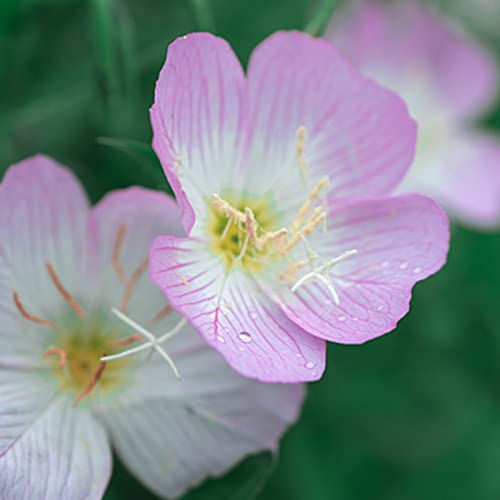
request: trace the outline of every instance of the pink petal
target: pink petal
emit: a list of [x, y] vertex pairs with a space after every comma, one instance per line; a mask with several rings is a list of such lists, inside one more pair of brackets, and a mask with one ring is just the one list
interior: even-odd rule
[[304, 34], [293, 32], [281, 32], [273, 35], [256, 48], [250, 60], [248, 73], [251, 115], [254, 130], [249, 165], [249, 184], [274, 192], [286, 204], [300, 205], [305, 197], [297, 156], [297, 134], [299, 127], [306, 127], [306, 137], [304, 155], [312, 180], [328, 175], [330, 179], [331, 193], [338, 197], [349, 196], [362, 196], [387, 193], [401, 180], [413, 158], [416, 139], [416, 126], [408, 114], [405, 104], [394, 94], [363, 78], [342, 58], [331, 44]]
[[150, 253], [150, 270], [152, 279], [166, 295], [170, 303], [197, 328], [209, 344], [221, 353], [232, 367], [245, 376], [268, 382], [294, 382], [319, 379], [324, 369], [325, 346], [323, 342], [307, 334], [299, 327], [287, 319], [280, 309], [264, 296], [257, 286], [248, 276], [236, 269], [226, 276], [223, 264], [210, 254], [206, 245], [200, 241], [166, 236], [158, 238], [153, 242]]
[[[77, 296], [81, 293], [86, 264], [86, 221], [88, 213], [88, 203], [86, 197], [74, 175], [49, 158], [40, 155], [25, 160], [9, 168], [0, 186], [0, 240], [2, 244], [2, 253], [1, 258], [10, 273], [9, 284], [0, 290], [2, 303], [9, 303], [9, 313], [26, 328], [38, 328], [22, 318], [12, 304], [12, 292], [17, 291], [25, 307], [35, 315], [53, 312], [64, 306], [64, 301], [51, 282], [46, 267], [47, 260], [53, 265], [59, 277], [66, 287]], [[54, 319], [46, 316], [47, 320]]]
[[180, 381], [165, 382], [164, 378], [149, 378], [149, 387], [143, 386], [145, 396], [156, 384], [165, 389], [163, 396], [154, 398], [150, 397], [143, 403], [119, 406], [106, 412], [103, 417], [112, 437], [113, 444], [122, 461], [149, 488], [159, 496], [167, 498], [177, 498], [190, 488], [210, 477], [223, 474], [240, 461], [244, 456], [266, 449], [276, 450], [279, 439], [290, 424], [296, 420], [304, 395], [304, 386], [299, 384], [264, 384], [243, 378], [231, 369], [220, 355], [208, 346], [200, 336], [190, 328], [178, 337], [179, 343], [186, 340], [185, 335], [190, 339], [198, 339], [200, 350], [185, 355], [182, 364]]
[[341, 343], [361, 343], [395, 329], [397, 323], [408, 311], [412, 288], [415, 283], [438, 271], [444, 264], [448, 249], [449, 234], [447, 217], [442, 209], [431, 200], [418, 195], [406, 195], [400, 197], [375, 199], [349, 203], [332, 207], [328, 219], [328, 231], [326, 235], [320, 234], [310, 240], [312, 248], [321, 256], [327, 258], [337, 257], [347, 250], [356, 249], [359, 253], [337, 265], [329, 275], [330, 279], [340, 298], [340, 305], [336, 306], [326, 286], [317, 282], [306, 284], [294, 293], [281, 286], [275, 297], [288, 317], [310, 333], [322, 338]]
[[33, 424], [0, 459], [0, 497], [4, 500], [14, 500], [22, 498], [42, 500], [65, 499], [86, 500], [101, 499], [111, 474], [111, 453], [106, 434], [101, 426], [87, 411], [74, 409], [72, 401], [60, 399], [53, 403]]
[[459, 220], [468, 225], [485, 228], [492, 228], [500, 225], [500, 137], [477, 132], [470, 132], [457, 135], [441, 145], [429, 161], [429, 165], [422, 165], [422, 169], [412, 169], [408, 177], [397, 191], [402, 192], [420, 192], [431, 196], [442, 204], [450, 216]]
[[[124, 237], [119, 254], [119, 262], [128, 280], [148, 256], [150, 243], [157, 235], [166, 233], [177, 235], [185, 235], [180, 219], [180, 210], [174, 199], [166, 194], [137, 187], [124, 190], [114, 191], [107, 195], [92, 209], [90, 219], [92, 254], [96, 256], [93, 266], [94, 280], [92, 298], [98, 308], [104, 305], [119, 307], [124, 291], [124, 286], [119, 280], [113, 265], [113, 252], [121, 225], [125, 230]], [[165, 298], [151, 282], [145, 271], [133, 290], [128, 312], [138, 322], [147, 324], [165, 305]]]
[[[181, 206], [183, 224], [189, 234], [194, 224], [195, 218], [206, 211], [204, 197], [221, 191], [221, 182], [237, 178], [245, 137], [245, 100], [246, 84], [241, 66], [228, 44], [223, 40], [207, 33], [195, 33], [179, 38], [169, 46], [167, 59], [158, 79], [155, 92], [155, 102], [151, 110], [151, 118], [154, 135], [153, 146], [161, 161], [167, 177]], [[174, 167], [176, 158], [180, 159], [180, 166]]]
[[488, 52], [466, 36], [460, 29], [442, 20], [417, 2], [405, 2], [383, 5], [378, 2], [369, 2], [363, 1], [339, 19], [334, 25], [328, 38], [334, 41], [349, 58], [367, 74], [394, 89], [402, 91], [396, 81], [411, 78], [415, 81], [419, 78], [429, 79], [436, 90], [438, 97], [451, 112], [463, 116], [479, 115], [492, 102], [496, 95], [497, 73], [494, 60]]

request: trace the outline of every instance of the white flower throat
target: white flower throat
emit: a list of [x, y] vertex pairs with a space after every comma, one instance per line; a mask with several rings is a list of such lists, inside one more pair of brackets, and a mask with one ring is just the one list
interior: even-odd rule
[[[304, 156], [306, 147], [306, 127], [299, 127], [297, 131], [296, 148], [296, 157], [300, 176], [307, 193], [305, 199], [289, 227], [270, 230], [279, 218], [273, 213], [272, 203], [264, 198], [256, 200], [252, 197], [235, 197], [231, 194], [227, 197], [214, 193], [209, 204], [210, 215], [207, 230], [212, 241], [211, 247], [224, 261], [229, 272], [234, 266], [240, 266], [249, 271], [256, 272], [271, 268], [278, 270], [278, 280], [290, 287], [291, 292], [295, 292], [308, 283], [315, 281], [320, 283], [327, 288], [337, 306], [340, 300], [329, 275], [337, 264], [358, 253], [356, 249], [351, 249], [336, 257], [327, 259], [321, 257], [309, 246], [308, 237], [317, 230], [327, 231], [327, 197], [329, 182], [326, 176], [320, 179], [312, 189], [307, 189], [309, 182], [309, 170]], [[306, 259], [294, 259], [295, 249], [300, 241], [305, 245]], [[235, 198], [238, 202], [233, 202], [231, 198]]]
[[[50, 344], [41, 357], [48, 360], [54, 376], [59, 380], [62, 390], [69, 391], [75, 394], [75, 404], [92, 394], [98, 385], [101, 392], [124, 386], [129, 382], [130, 373], [128, 360], [123, 360], [126, 356], [149, 349], [158, 353], [165, 359], [178, 378], [179, 373], [173, 361], [160, 345], [178, 332], [185, 323], [184, 319], [178, 322], [173, 329], [158, 338], [129, 319], [126, 315], [134, 288], [147, 268], [148, 258], [144, 259], [128, 278], [121, 265], [120, 255], [127, 228], [123, 224], [118, 230], [113, 250], [112, 259], [113, 267], [123, 287], [123, 293], [119, 310], [112, 310], [116, 315], [135, 329], [136, 333], [124, 338], [120, 336], [122, 329], [111, 323], [107, 317], [98, 312], [87, 312], [64, 286], [51, 263], [46, 263], [47, 272], [54, 286], [71, 309], [72, 315], [60, 317], [58, 321], [42, 318], [27, 311], [17, 291], [13, 291], [13, 300], [19, 313], [27, 320], [50, 330], [47, 340]], [[151, 320], [151, 324], [158, 322], [171, 312], [171, 308], [167, 305]], [[139, 342], [144, 336], [147, 342], [123, 353], [118, 352], [119, 348]], [[111, 360], [118, 360], [109, 365]]]

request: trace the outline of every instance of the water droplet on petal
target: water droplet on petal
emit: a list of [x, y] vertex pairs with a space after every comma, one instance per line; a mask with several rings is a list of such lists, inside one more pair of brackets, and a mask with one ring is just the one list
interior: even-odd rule
[[346, 316], [342, 315], [340, 317], [339, 315], [337, 319], [339, 322], [343, 322], [347, 319]]
[[314, 368], [315, 364], [313, 362], [309, 361], [305, 364], [306, 369], [307, 368], [310, 369]]
[[385, 261], [381, 263], [381, 266], [385, 268], [389, 266], [390, 265], [389, 261]]
[[241, 341], [245, 343], [249, 343], [252, 342], [252, 338], [250, 334], [247, 332], [243, 332], [245, 331], [238, 333], [238, 337]]
[[302, 356], [302, 354], [298, 353], [296, 355], [297, 358], [301, 358]]
[[382, 305], [381, 305], [377, 307], [377, 311], [379, 311], [379, 312], [383, 310], [384, 306]]
[[225, 343], [226, 341], [224, 337], [220, 336], [218, 336], [217, 339], [219, 343]]
[[355, 323], [356, 321], [357, 323], [358, 319], [357, 317], [353, 317], [352, 319]]
[[413, 273], [416, 274], [420, 273], [422, 269], [420, 267], [416, 267], [413, 269]]
[[408, 263], [406, 262], [402, 262], [399, 267], [401, 268], [399, 269], [405, 270], [403, 269], [407, 269], [408, 265]]
[[251, 312], [250, 310], [249, 315], [252, 319], [256, 319], [257, 317], [257, 316], [256, 312], [252, 311]]
[[230, 333], [228, 332], [230, 331], [228, 327], [225, 327], [223, 328], [226, 333]]

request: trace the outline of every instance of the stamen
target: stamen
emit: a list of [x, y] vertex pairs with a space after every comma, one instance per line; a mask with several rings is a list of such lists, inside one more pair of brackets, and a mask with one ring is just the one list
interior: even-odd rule
[[112, 346], [126, 346], [136, 342], [138, 342], [142, 340], [141, 336], [137, 334], [124, 338], [111, 341], [108, 343]]
[[69, 292], [64, 288], [55, 271], [52, 265], [48, 262], [46, 262], [47, 269], [50, 276], [55, 286], [60, 293], [73, 310], [81, 317], [85, 317], [85, 313], [83, 310]]
[[[85, 397], [90, 394], [101, 378], [107, 363], [101, 359], [101, 361], [98, 367], [91, 380], [87, 386], [80, 394], [75, 400], [75, 406]], [[103, 353], [102, 356], [105, 357], [107, 353]]]
[[[329, 182], [327, 177], [323, 177], [313, 189], [301, 207], [296, 218], [292, 224], [290, 228], [290, 232], [294, 233], [300, 226], [315, 200], [316, 200], [320, 193], [328, 187]], [[321, 210], [324, 211], [324, 209]]]
[[242, 248], [239, 254], [236, 259], [236, 261], [241, 261], [245, 254], [248, 247], [249, 237], [248, 231], [242, 247]]
[[282, 256], [289, 252], [300, 240], [303, 237], [309, 236], [326, 218], [326, 214], [321, 207], [317, 207], [307, 222], [305, 226], [293, 235], [283, 248], [281, 252]]
[[120, 259], [121, 249], [122, 248], [126, 232], [126, 226], [123, 224], [121, 224], [118, 229], [112, 252], [112, 264], [115, 271], [121, 283], [126, 286], [127, 282], [127, 278], [123, 269], [121, 265]]
[[121, 305], [120, 309], [124, 312], [127, 312], [129, 304], [132, 294], [134, 288], [141, 277], [146, 270], [148, 266], [149, 260], [147, 256], [133, 272], [130, 278], [126, 283]]
[[240, 223], [244, 223], [246, 218], [245, 214], [231, 206], [228, 202], [222, 199], [219, 195], [214, 193], [212, 196], [213, 203], [215, 208], [223, 212], [227, 218], [232, 218]]
[[64, 367], [67, 361], [67, 353], [63, 349], [55, 348], [54, 349], [53, 347], [48, 349], [44, 354], [43, 352], [43, 358], [46, 358], [50, 356], [58, 356], [59, 358], [59, 367], [62, 368]]
[[15, 304], [18, 310], [23, 317], [33, 322], [49, 328], [53, 328], [56, 326], [54, 322], [47, 320], [41, 318], [28, 313], [21, 302], [17, 292], [14, 291], [12, 295]]
[[154, 324], [160, 321], [164, 318], [171, 312], [173, 311], [172, 307], [168, 304], [162, 308], [153, 318], [150, 322], [150, 324]]
[[147, 339], [147, 342], [126, 351], [116, 354], [108, 356], [104, 355], [101, 359], [101, 361], [106, 362], [129, 356], [150, 348], [156, 350], [165, 360], [169, 365], [177, 378], [179, 379], [180, 375], [178, 369], [173, 361], [160, 345], [160, 344], [172, 337], [186, 325], [187, 321], [184, 317], [175, 325], [173, 329], [169, 331], [157, 338], [150, 332], [117, 309], [113, 308], [112, 311], [120, 319], [140, 333]]
[[306, 140], [306, 129], [304, 126], [300, 126], [297, 130], [297, 139], [296, 150], [297, 158], [299, 166], [300, 173], [304, 182], [307, 183], [308, 170], [306, 161], [305, 160], [304, 155]]

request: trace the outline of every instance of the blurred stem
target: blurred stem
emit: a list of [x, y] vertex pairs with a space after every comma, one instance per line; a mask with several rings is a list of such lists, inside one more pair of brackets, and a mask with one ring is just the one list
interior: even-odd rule
[[304, 30], [307, 33], [313, 36], [322, 36], [327, 27], [332, 14], [335, 7], [336, 1], [334, 0], [323, 0], [322, 4], [318, 8], [316, 12], [313, 17], [305, 27]]
[[200, 30], [214, 32], [215, 30], [215, 24], [213, 14], [209, 4], [211, 0], [189, 0], [196, 20], [197, 25]]

